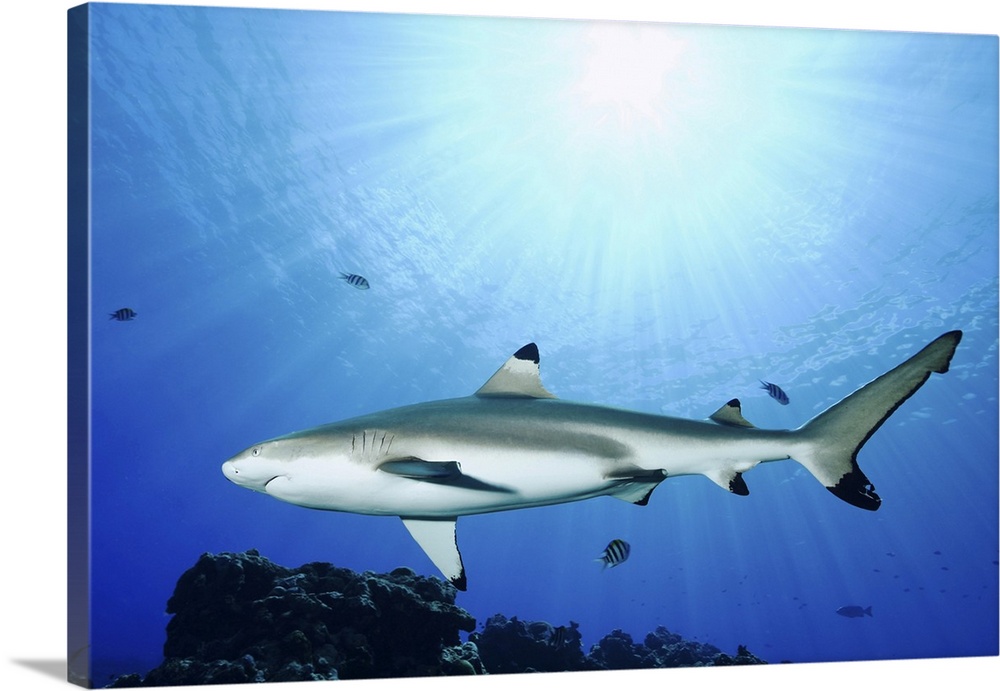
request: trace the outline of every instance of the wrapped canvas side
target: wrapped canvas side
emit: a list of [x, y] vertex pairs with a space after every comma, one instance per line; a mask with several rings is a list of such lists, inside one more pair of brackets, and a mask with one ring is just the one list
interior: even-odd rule
[[67, 434], [68, 486], [68, 575], [67, 676], [69, 681], [90, 688], [90, 470], [89, 307], [90, 303], [89, 244], [89, 127], [88, 84], [89, 62], [88, 32], [89, 8], [85, 5], [68, 10], [68, 114], [68, 220], [67, 364], [68, 386]]

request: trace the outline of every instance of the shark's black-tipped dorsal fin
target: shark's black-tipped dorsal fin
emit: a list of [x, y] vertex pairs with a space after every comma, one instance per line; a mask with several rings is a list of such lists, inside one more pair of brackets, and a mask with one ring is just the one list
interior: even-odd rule
[[521, 348], [504, 363], [494, 374], [474, 395], [481, 397], [515, 397], [538, 398], [556, 398], [541, 385], [539, 367], [539, 352], [535, 343], [529, 343]]
[[710, 416], [711, 420], [717, 423], [725, 425], [749, 428], [755, 427], [742, 416], [740, 400], [734, 398], [729, 401], [718, 410]]

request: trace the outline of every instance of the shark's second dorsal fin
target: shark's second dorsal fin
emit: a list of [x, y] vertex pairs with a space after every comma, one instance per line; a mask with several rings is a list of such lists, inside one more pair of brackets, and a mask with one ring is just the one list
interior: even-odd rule
[[741, 415], [741, 405], [739, 399], [734, 398], [729, 401], [718, 410], [710, 416], [711, 420], [722, 425], [752, 428], [755, 427]]
[[466, 591], [467, 583], [464, 568], [457, 544], [456, 535], [456, 517], [433, 518], [401, 517], [406, 528], [434, 564], [459, 591]]
[[521, 348], [503, 364], [503, 365], [474, 395], [481, 397], [515, 397], [538, 398], [555, 398], [555, 396], [546, 390], [541, 383], [539, 369], [539, 352], [535, 343], [529, 343]]

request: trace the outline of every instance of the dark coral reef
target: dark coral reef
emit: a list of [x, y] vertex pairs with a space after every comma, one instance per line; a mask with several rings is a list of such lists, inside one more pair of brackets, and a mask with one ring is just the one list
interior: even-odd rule
[[[711, 646], [687, 641], [661, 627], [636, 645], [628, 634], [615, 630], [584, 655], [577, 624], [554, 627], [545, 622], [525, 622], [497, 614], [477, 633], [475, 618], [455, 604], [456, 590], [450, 583], [400, 567], [388, 574], [358, 573], [325, 563], [310, 563], [293, 570], [274, 564], [252, 549], [244, 553], [205, 554], [180, 577], [166, 610], [174, 615], [168, 624], [163, 663], [144, 676], [133, 674], [118, 677], [110, 688], [254, 682], [615, 669], [764, 663], [741, 647], [734, 658]], [[460, 631], [471, 633], [463, 644]]]
[[586, 655], [583, 651], [577, 623], [570, 621], [570, 627], [553, 627], [545, 622], [524, 622], [498, 614], [489, 619], [481, 632], [473, 633], [468, 639], [476, 645], [484, 667], [490, 674], [559, 671], [606, 670], [767, 664], [742, 646], [738, 646], [737, 656], [730, 656], [711, 645], [685, 640], [661, 626], [646, 636], [643, 644], [634, 643], [629, 634], [616, 629], [602, 638]]

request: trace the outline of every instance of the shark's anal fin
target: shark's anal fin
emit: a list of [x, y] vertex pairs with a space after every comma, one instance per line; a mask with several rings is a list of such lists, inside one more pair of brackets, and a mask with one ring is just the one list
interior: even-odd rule
[[532, 342], [521, 348], [505, 362], [483, 386], [474, 393], [479, 397], [513, 397], [536, 398], [556, 398], [543, 387], [540, 379], [539, 364], [540, 360], [537, 346]]
[[743, 496], [749, 495], [749, 489], [740, 472], [730, 469], [720, 469], [706, 474], [707, 477], [724, 489], [736, 495]]
[[734, 494], [741, 496], [748, 496], [750, 492], [748, 487], [742, 476], [742, 473], [736, 472], [730, 483], [729, 490]]
[[653, 491], [667, 476], [666, 471], [660, 469], [650, 470], [628, 469], [609, 474], [608, 479], [615, 481], [618, 485], [611, 495], [622, 500], [641, 506], [646, 506]]
[[742, 416], [740, 400], [735, 398], [729, 401], [718, 410], [710, 416], [711, 420], [719, 424], [730, 426], [749, 428], [755, 427]]
[[456, 533], [457, 518], [429, 518], [401, 517], [405, 527], [434, 564], [459, 591], [467, 590], [467, 582], [464, 567], [457, 544]]

